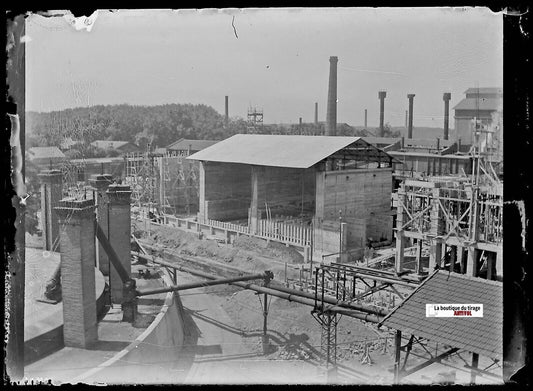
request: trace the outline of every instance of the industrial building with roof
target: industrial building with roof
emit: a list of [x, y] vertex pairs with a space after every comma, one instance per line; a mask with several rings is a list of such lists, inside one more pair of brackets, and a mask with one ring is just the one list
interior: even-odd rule
[[[314, 251], [322, 254], [361, 253], [368, 239], [388, 241], [392, 239], [391, 191], [392, 187], [392, 157], [358, 137], [256, 135], [238, 134], [190, 156], [189, 159], [201, 161], [200, 174], [200, 201], [198, 217], [199, 221], [211, 220], [228, 221], [247, 221], [251, 234], [262, 235], [273, 221], [295, 226], [313, 227], [310, 242]], [[340, 230], [342, 239], [338, 240]]]
[[470, 88], [465, 91], [466, 97], [454, 106], [455, 114], [455, 141], [461, 138], [461, 142], [466, 145], [471, 145], [475, 142], [472, 138], [472, 121], [475, 117], [484, 125], [489, 125], [499, 120], [498, 116], [502, 117], [503, 107], [503, 89], [494, 87], [484, 87], [482, 88]]
[[91, 145], [97, 148], [102, 149], [108, 151], [113, 150], [117, 151], [122, 154], [125, 153], [135, 152], [139, 152], [140, 148], [136, 145], [132, 143], [127, 141], [107, 140], [97, 140], [93, 142], [92, 141]]

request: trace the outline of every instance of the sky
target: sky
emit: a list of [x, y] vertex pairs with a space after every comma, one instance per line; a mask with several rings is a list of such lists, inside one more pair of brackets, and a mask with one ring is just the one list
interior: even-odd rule
[[26, 110], [44, 112], [68, 108], [110, 104], [155, 105], [169, 103], [205, 104], [224, 114], [224, 96], [229, 95], [229, 116], [246, 118], [248, 107], [253, 106], [264, 109], [264, 123], [298, 123], [300, 116], [304, 122], [313, 122], [315, 102], [319, 102], [319, 121], [325, 121], [330, 56], [338, 56], [338, 121], [357, 126], [364, 125], [364, 110], [368, 109], [368, 125], [375, 128], [379, 122], [378, 90], [386, 90], [385, 121], [394, 126], [403, 126], [408, 105], [407, 93], [414, 93], [414, 126], [443, 127], [443, 92], [452, 92], [451, 108], [464, 98], [464, 91], [471, 87], [501, 87], [503, 83], [503, 16], [483, 8], [339, 8], [182, 10], [99, 10], [89, 29], [76, 29], [67, 16], [45, 17], [33, 14], [26, 19]]

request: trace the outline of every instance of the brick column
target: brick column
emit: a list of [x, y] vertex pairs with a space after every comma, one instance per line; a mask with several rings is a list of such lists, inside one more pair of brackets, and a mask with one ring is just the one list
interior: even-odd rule
[[[98, 174], [90, 176], [89, 183], [96, 189], [97, 220], [105, 235], [108, 237], [108, 197], [106, 191], [113, 181], [113, 177], [108, 174]], [[99, 270], [106, 276], [109, 276], [110, 261], [107, 254], [100, 243], [97, 242], [97, 257]]]
[[97, 339], [97, 328], [95, 282], [95, 269], [94, 265], [95, 259], [95, 207], [94, 200], [85, 200], [63, 199], [56, 209], [61, 226], [60, 235], [61, 257], [61, 276], [63, 307], [63, 326], [64, 344], [68, 347], [86, 348]]
[[59, 251], [59, 225], [57, 213], [54, 208], [58, 206], [62, 196], [62, 174], [60, 170], [44, 170], [38, 175], [41, 181], [41, 220], [44, 242], [44, 249], [50, 251]]
[[[109, 225], [108, 238], [110, 243], [122, 264], [128, 273], [131, 277], [131, 250], [130, 246], [131, 234], [131, 206], [130, 202], [131, 194], [130, 186], [124, 185], [110, 185], [107, 191], [109, 213], [108, 227]], [[112, 264], [110, 270], [110, 282], [112, 303], [121, 304], [123, 296], [123, 283]]]

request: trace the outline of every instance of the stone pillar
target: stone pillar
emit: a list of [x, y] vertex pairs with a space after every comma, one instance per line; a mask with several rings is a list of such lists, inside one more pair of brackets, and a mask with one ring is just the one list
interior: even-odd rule
[[467, 261], [466, 274], [469, 276], [476, 277], [477, 275], [477, 270], [476, 249], [473, 247], [468, 247], [467, 251], [468, 253], [467, 257]]
[[[90, 177], [89, 182], [96, 190], [97, 221], [107, 238], [108, 236], [108, 206], [109, 200], [106, 192], [113, 179], [112, 175], [106, 174], [97, 174]], [[97, 242], [97, 258], [99, 270], [106, 276], [109, 276], [110, 261], [107, 254], [100, 243]]]
[[56, 209], [61, 226], [60, 235], [61, 261], [61, 273], [63, 312], [63, 327], [64, 343], [66, 347], [86, 348], [97, 339], [97, 328], [95, 284], [95, 269], [94, 265], [95, 259], [95, 207], [94, 200], [85, 200], [63, 199]]
[[44, 243], [44, 249], [50, 251], [59, 251], [59, 226], [57, 213], [55, 208], [59, 206], [60, 201], [62, 198], [62, 174], [60, 170], [54, 170], [44, 170], [38, 175], [41, 181], [41, 220]]
[[[109, 203], [109, 224], [108, 239], [123, 266], [126, 270], [129, 276], [131, 276], [131, 250], [130, 246], [131, 234], [131, 206], [130, 202], [131, 194], [130, 186], [126, 185], [110, 185], [107, 191]], [[110, 282], [112, 303], [121, 304], [123, 296], [123, 283], [119, 275], [111, 263], [110, 272]]]
[[251, 186], [252, 188], [251, 201], [249, 221], [250, 221], [250, 233], [257, 234], [259, 227], [259, 221], [260, 219], [258, 203], [259, 193], [259, 177], [262, 173], [259, 167], [252, 166], [252, 176], [251, 178], [252, 182]]

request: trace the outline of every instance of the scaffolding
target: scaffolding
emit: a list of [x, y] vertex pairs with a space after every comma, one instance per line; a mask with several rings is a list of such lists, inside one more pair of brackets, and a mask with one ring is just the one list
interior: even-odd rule
[[251, 107], [251, 105], [248, 109], [247, 118], [247, 127], [248, 133], [254, 134], [256, 133], [260, 133], [263, 127], [263, 108]]
[[132, 204], [141, 210], [161, 214], [175, 215], [181, 213], [191, 214], [197, 212], [199, 199], [199, 168], [197, 162], [186, 160], [186, 156], [159, 155], [147, 152], [143, 153], [131, 153], [126, 156], [126, 169], [125, 182], [132, 187]]
[[[446, 267], [451, 271], [456, 271], [474, 276], [480, 275], [481, 269], [486, 269], [486, 278], [491, 279], [498, 279], [502, 277], [503, 207], [503, 184], [497, 173], [498, 167], [501, 163], [500, 123], [496, 121], [490, 124], [483, 123], [475, 118], [472, 122], [473, 144], [469, 152], [473, 163], [471, 175], [465, 176], [428, 177], [421, 180], [406, 179], [400, 186], [398, 193], [396, 236], [396, 272], [403, 272], [405, 240], [417, 241], [421, 253], [423, 243], [430, 246], [429, 271]], [[422, 257], [418, 254], [416, 268], [417, 272], [423, 271], [420, 262]]]

